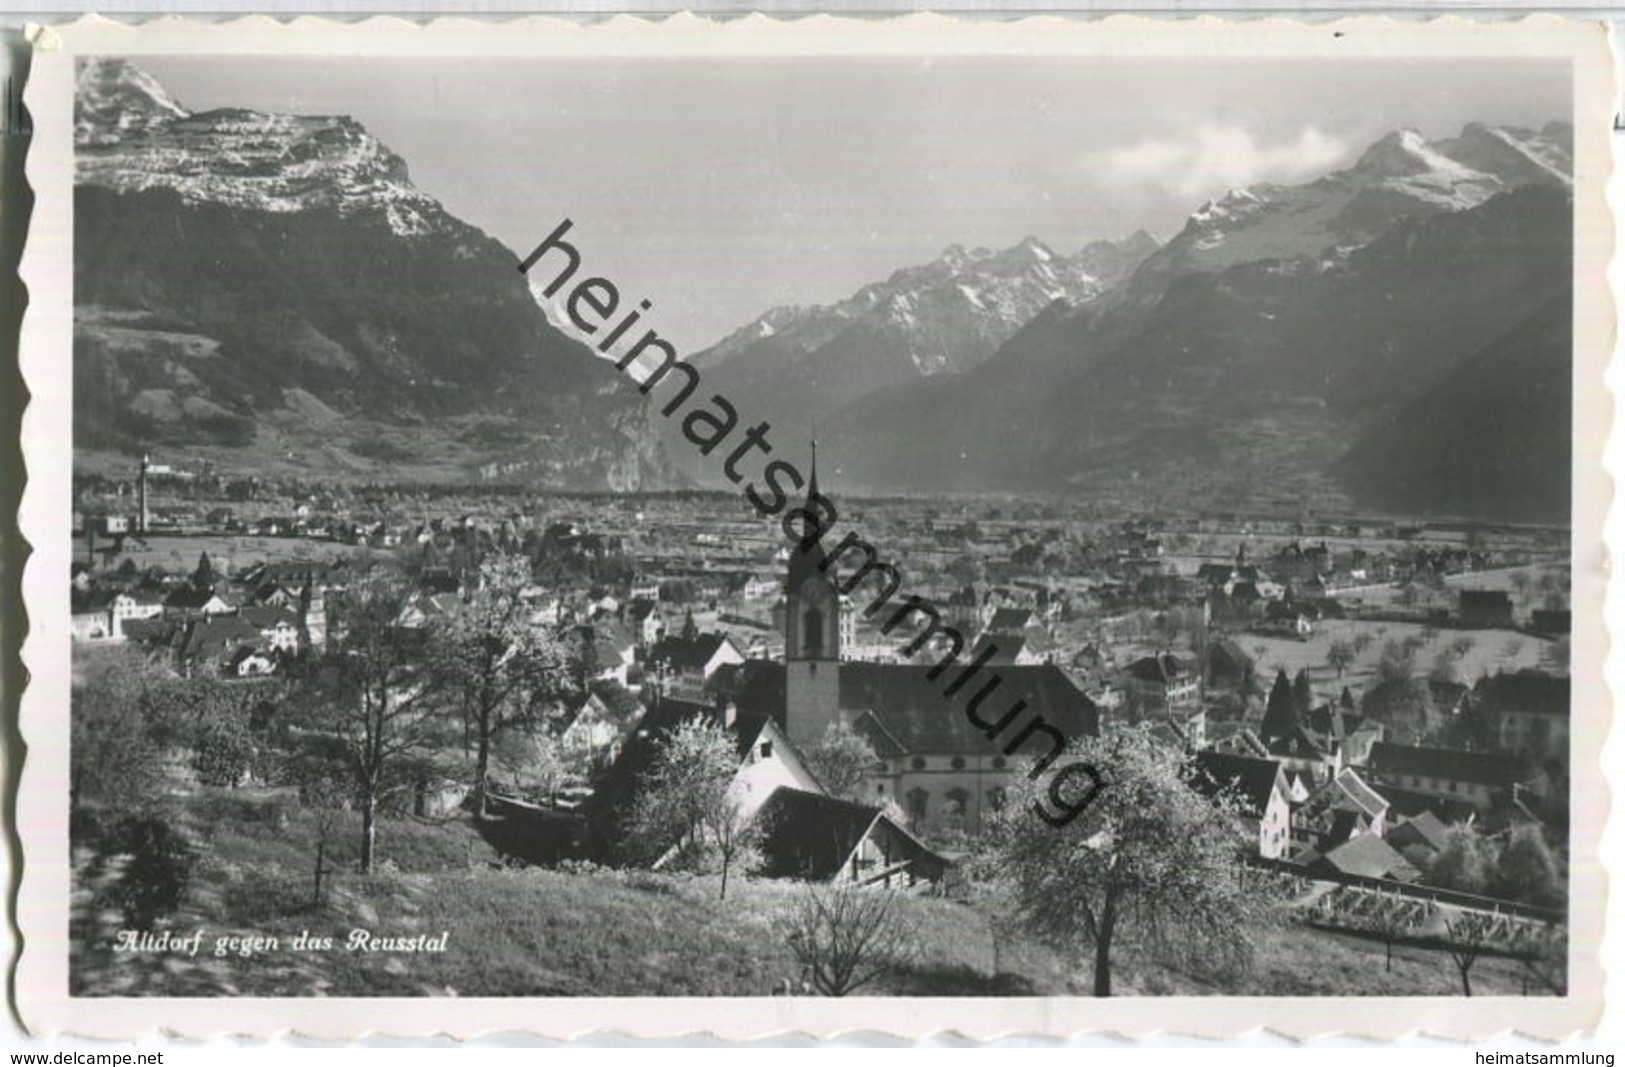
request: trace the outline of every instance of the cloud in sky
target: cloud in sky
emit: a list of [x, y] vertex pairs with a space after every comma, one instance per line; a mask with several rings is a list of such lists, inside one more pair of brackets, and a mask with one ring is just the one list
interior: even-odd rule
[[1105, 152], [1103, 177], [1116, 184], [1149, 187], [1189, 200], [1223, 190], [1268, 181], [1287, 182], [1320, 177], [1349, 154], [1348, 142], [1326, 135], [1313, 125], [1305, 127], [1296, 139], [1264, 144], [1249, 130], [1239, 126], [1206, 124], [1179, 138], [1146, 138], [1131, 146]]

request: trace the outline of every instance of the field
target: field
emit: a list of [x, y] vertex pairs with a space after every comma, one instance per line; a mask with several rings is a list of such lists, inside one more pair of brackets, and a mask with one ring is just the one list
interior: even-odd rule
[[[312, 817], [276, 797], [206, 790], [190, 799], [184, 819], [206, 848], [196, 863], [177, 913], [160, 923], [180, 935], [206, 931], [198, 956], [110, 951], [109, 943], [123, 923], [119, 916], [92, 914], [79, 896], [71, 980], [76, 995], [415, 996], [761, 996], [799, 980], [800, 969], [785, 940], [784, 923], [804, 889], [796, 883], [735, 879], [721, 902], [716, 878], [586, 869], [508, 868], [466, 819], [437, 824], [411, 820], [387, 820], [380, 830], [381, 869], [369, 877], [348, 871], [333, 878], [324, 904], [311, 904], [311, 874], [316, 832]], [[1283, 921], [1257, 932], [1257, 960], [1252, 974], [1201, 975], [1168, 967], [1125, 945], [1118, 953], [1115, 989], [1121, 995], [1451, 995], [1459, 989], [1450, 961], [1440, 952], [1400, 946], [1389, 974], [1381, 944]], [[1051, 947], [1010, 929], [996, 899], [978, 903], [919, 895], [902, 901], [918, 955], [864, 992], [897, 995], [1088, 995], [1091, 976], [1082, 950]], [[383, 937], [448, 936], [444, 953], [347, 952], [342, 946], [355, 928]], [[1512, 961], [1486, 958], [1473, 973], [1480, 994], [1518, 994], [1522, 981]], [[331, 950], [293, 949], [301, 932], [335, 941]], [[84, 890], [86, 866], [81, 857], [75, 876]]]
[[[207, 552], [217, 571], [233, 572], [256, 563], [301, 560], [325, 561], [350, 556], [359, 551], [356, 546], [336, 542], [287, 537], [264, 537], [232, 534], [168, 535], [158, 534], [139, 539], [133, 536], [126, 539], [123, 552], [109, 562], [112, 567], [122, 566], [125, 559], [131, 560], [142, 572], [154, 566], [170, 572], [188, 572], [197, 565], [200, 554]], [[85, 554], [85, 540], [76, 538], [73, 547], [74, 559], [81, 560]], [[98, 550], [109, 545], [107, 540], [98, 538]]]
[[[1510, 630], [1458, 630], [1447, 628], [1429, 630], [1421, 624], [1332, 619], [1321, 622], [1306, 641], [1244, 632], [1231, 635], [1244, 651], [1253, 657], [1265, 685], [1278, 669], [1285, 669], [1290, 677], [1307, 667], [1312, 681], [1321, 686], [1347, 685], [1356, 686], [1372, 682], [1386, 642], [1402, 642], [1414, 636], [1424, 640], [1416, 659], [1419, 672], [1428, 673], [1439, 655], [1459, 639], [1473, 643], [1455, 663], [1456, 680], [1469, 684], [1490, 673], [1539, 667], [1551, 642]], [[1338, 640], [1353, 644], [1362, 631], [1370, 635], [1370, 643], [1341, 677], [1326, 663], [1329, 647]]]

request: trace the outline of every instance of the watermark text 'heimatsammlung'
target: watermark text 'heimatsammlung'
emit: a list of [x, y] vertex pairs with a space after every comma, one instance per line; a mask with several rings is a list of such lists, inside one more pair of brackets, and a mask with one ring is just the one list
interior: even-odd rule
[[[706, 458], [729, 444], [722, 470], [762, 517], [780, 516], [783, 533], [804, 553], [820, 543], [839, 521], [835, 503], [813, 489], [803, 506], [786, 509], [793, 493], [807, 487], [807, 478], [792, 461], [774, 457], [770, 423], [762, 421], [741, 431], [738, 409], [724, 395], [703, 396], [701, 371], [681, 359], [672, 344], [640, 322], [653, 305], [645, 298], [624, 312], [621, 291], [610, 279], [584, 274], [580, 250], [566, 238], [574, 224], [567, 217], [517, 267], [525, 275], [544, 260], [552, 274], [541, 293], [551, 300], [580, 275], [561, 303], [572, 325], [592, 340], [599, 355], [614, 356], [616, 368], [631, 378], [645, 396], [662, 384], [672, 387], [659, 411], [667, 418], [681, 418], [682, 435]], [[966, 646], [964, 634], [943, 622], [941, 613], [928, 598], [912, 595], [894, 603], [904, 578], [895, 564], [882, 559], [874, 545], [850, 531], [826, 553], [820, 569], [827, 575], [843, 558], [856, 569], [837, 587], [846, 596], [867, 580], [872, 598], [862, 611], [870, 619], [889, 605], [895, 609], [879, 628], [888, 635], [913, 614], [919, 632], [904, 651], [912, 657], [934, 639], [945, 644], [948, 652], [926, 672], [926, 680], [938, 683], [956, 665], [959, 670], [943, 684], [942, 695], [951, 700], [966, 692], [964, 715], [991, 742], [1003, 742], [1003, 754], [1014, 755], [1032, 742], [1027, 755], [1038, 754], [1029, 776], [1038, 781], [1065, 753], [1068, 738], [1037, 712], [1024, 718], [1025, 702], [1018, 700], [998, 716], [982, 710], [1002, 681], [996, 670], [987, 671], [980, 688], [969, 694], [971, 680], [982, 674], [999, 649], [989, 642], [968, 665], [958, 661]], [[1057, 767], [1034, 811], [1057, 828], [1073, 821], [1095, 798], [1105, 783], [1095, 766], [1079, 761]]]

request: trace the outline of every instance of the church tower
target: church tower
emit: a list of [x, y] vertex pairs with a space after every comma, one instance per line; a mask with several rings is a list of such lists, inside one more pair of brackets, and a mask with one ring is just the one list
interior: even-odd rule
[[[821, 568], [827, 558], [820, 541], [803, 550], [798, 543], [791, 548], [786, 586], [785, 634], [786, 642], [786, 728], [793, 743], [804, 746], [815, 742], [831, 724], [840, 720], [839, 687], [841, 604], [834, 574], [826, 574]], [[807, 500], [803, 506], [808, 513], [820, 512], [815, 441]]]

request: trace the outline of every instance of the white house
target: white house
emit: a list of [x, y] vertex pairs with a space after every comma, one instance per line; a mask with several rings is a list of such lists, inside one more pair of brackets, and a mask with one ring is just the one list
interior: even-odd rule
[[1291, 847], [1291, 809], [1288, 783], [1282, 765], [1275, 760], [1209, 750], [1196, 753], [1192, 784], [1208, 795], [1227, 794], [1236, 802], [1246, 823], [1256, 834], [1258, 855], [1267, 858], [1283, 858], [1289, 854]]

